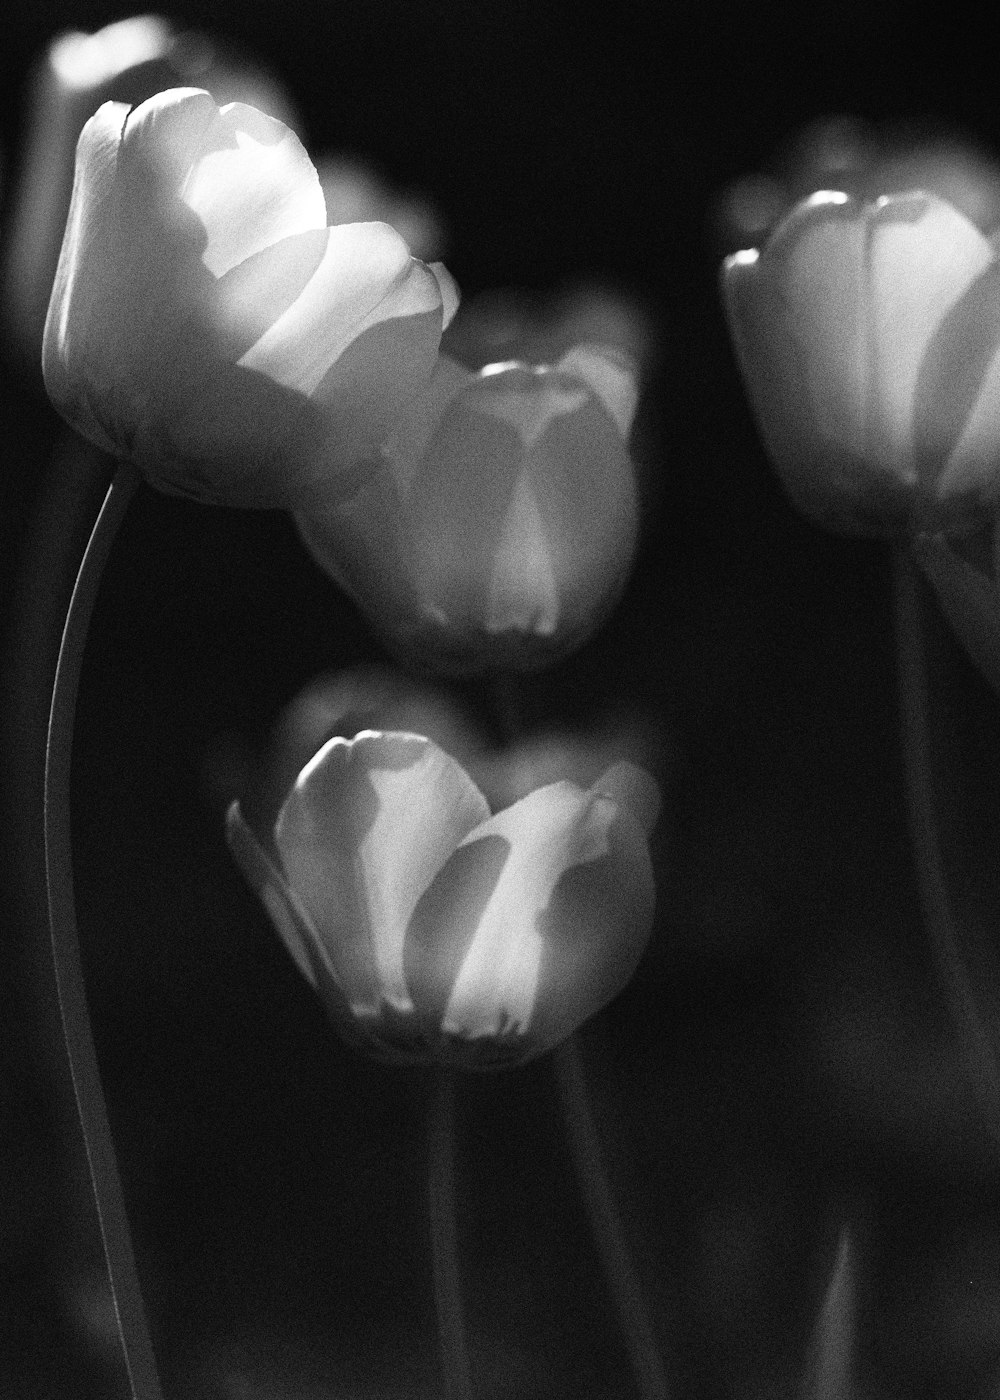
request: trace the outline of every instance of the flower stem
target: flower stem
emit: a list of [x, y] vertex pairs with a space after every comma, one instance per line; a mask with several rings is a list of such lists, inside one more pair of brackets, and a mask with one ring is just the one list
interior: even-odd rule
[[937, 833], [931, 763], [930, 716], [920, 573], [905, 546], [896, 551], [894, 596], [898, 647], [898, 668], [902, 737], [911, 837], [919, 894], [927, 933], [961, 1051], [965, 1069], [994, 1148], [1000, 1149], [1000, 1079], [994, 1048], [980, 1012], [964, 958], [950, 900], [946, 873]]
[[641, 1285], [630, 1254], [619, 1213], [606, 1173], [576, 1037], [572, 1036], [554, 1050], [555, 1070], [577, 1175], [596, 1245], [624, 1334], [625, 1343], [640, 1395], [646, 1400], [668, 1400], [668, 1386]]
[[429, 1119], [428, 1192], [435, 1304], [445, 1385], [445, 1400], [471, 1400], [472, 1394], [470, 1367], [466, 1339], [458, 1251], [455, 1176], [455, 1093], [453, 1072], [441, 1069], [437, 1073]]
[[70, 781], [76, 698], [90, 621], [105, 563], [138, 481], [134, 470], [121, 466], [111, 483], [84, 554], [64, 624], [52, 694], [47, 737], [44, 788], [44, 839], [47, 901], [54, 971], [64, 1037], [95, 1198], [124, 1357], [133, 1400], [161, 1400], [162, 1395], [136, 1272], [129, 1228], [89, 1018], [76, 921], [71, 832]]

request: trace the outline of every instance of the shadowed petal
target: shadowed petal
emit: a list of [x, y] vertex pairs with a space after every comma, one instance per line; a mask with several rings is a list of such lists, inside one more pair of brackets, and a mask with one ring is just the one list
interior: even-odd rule
[[[325, 246], [303, 290], [242, 356], [240, 365], [265, 372], [278, 383], [310, 396], [327, 410], [334, 422], [362, 421], [374, 441], [388, 430], [399, 411], [429, 381], [441, 332], [441, 296], [438, 280], [426, 266], [411, 258], [402, 240], [387, 224], [341, 225], [324, 231]], [[267, 257], [297, 258], [301, 239]]]
[[[882, 198], [871, 210], [868, 254], [869, 308], [876, 351], [875, 387], [884, 442], [873, 446], [890, 456], [902, 476], [915, 481], [918, 464], [913, 433], [918, 410], [917, 385], [926, 353], [947, 314], [993, 259], [986, 238], [953, 206], [930, 194], [918, 193]], [[942, 464], [940, 454], [932, 454], [934, 460], [920, 462], [925, 471], [936, 475]]]
[[[464, 847], [481, 845], [487, 837], [501, 838], [510, 848], [500, 870], [484, 855], [493, 888], [477, 922], [445, 1008], [443, 1032], [464, 1038], [530, 1036], [540, 1049], [549, 1047], [607, 1002], [629, 979], [648, 936], [653, 906], [653, 889], [645, 837], [634, 818], [608, 798], [565, 781], [539, 789], [475, 828], [438, 879], [449, 882], [449, 866], [467, 861]], [[455, 885], [454, 898], [474, 907], [478, 896]]]
[[[773, 280], [774, 288], [783, 305], [784, 333], [791, 337], [807, 388], [807, 401], [785, 409], [801, 413], [825, 439], [852, 453], [863, 454], [867, 445], [867, 419], [870, 390], [870, 356], [867, 338], [868, 289], [865, 274], [866, 227], [862, 208], [842, 194], [824, 191], [796, 208], [777, 229], [761, 255], [760, 272]], [[753, 345], [755, 355], [766, 355], [771, 347], [766, 339]]]

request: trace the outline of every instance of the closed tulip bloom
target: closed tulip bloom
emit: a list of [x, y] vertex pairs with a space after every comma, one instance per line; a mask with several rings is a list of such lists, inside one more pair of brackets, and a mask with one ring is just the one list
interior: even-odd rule
[[635, 376], [623, 356], [587, 344], [570, 350], [555, 365], [495, 364], [473, 374], [443, 357], [430, 390], [363, 479], [354, 499], [298, 518], [300, 530], [315, 559], [365, 607], [392, 648], [418, 667], [459, 672], [548, 665], [584, 641], [611, 609], [628, 577], [638, 533], [637, 488], [627, 440], [636, 401]]
[[458, 299], [448, 273], [413, 259], [401, 237], [383, 223], [328, 227], [319, 177], [296, 135], [281, 123], [240, 102], [219, 109], [206, 91], [175, 89], [157, 94], [134, 110], [107, 102], [81, 133], [72, 203], [45, 330], [43, 368], [48, 393], [67, 420], [96, 445], [136, 464], [153, 484], [167, 491], [231, 505], [302, 505], [317, 488], [328, 498], [331, 477], [366, 444], [381, 441], [432, 375], [443, 325]]
[[633, 974], [650, 932], [655, 897], [646, 839], [660, 802], [655, 780], [629, 763], [614, 764], [589, 790], [565, 781], [542, 786], [495, 816], [465, 769], [429, 740], [416, 734], [364, 731], [352, 740], [332, 739], [307, 764], [281, 808], [274, 832], [275, 863], [257, 843], [233, 805], [227, 821], [231, 848], [266, 907], [295, 962], [348, 1039], [387, 1059], [448, 1063], [468, 1069], [502, 1068], [523, 1062], [553, 1047], [618, 993]]
[[723, 266], [723, 293], [736, 349], [760, 431], [790, 496], [803, 512], [829, 528], [862, 535], [905, 535], [923, 530], [960, 531], [975, 528], [992, 516], [1000, 490], [1000, 274], [992, 244], [963, 214], [934, 194], [912, 192], [861, 203], [841, 193], [820, 193], [800, 204], [780, 223], [761, 250], [733, 254]]

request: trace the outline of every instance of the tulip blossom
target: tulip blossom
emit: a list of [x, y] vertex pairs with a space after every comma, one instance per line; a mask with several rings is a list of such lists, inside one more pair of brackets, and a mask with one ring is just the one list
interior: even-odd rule
[[647, 941], [655, 896], [646, 839], [660, 802], [656, 782], [642, 770], [624, 761], [611, 767], [588, 790], [565, 780], [540, 787], [496, 815], [463, 767], [430, 740], [412, 733], [364, 731], [351, 740], [332, 738], [306, 765], [280, 810], [272, 838], [276, 862], [257, 844], [234, 803], [227, 820], [231, 848], [299, 968], [347, 1039], [384, 1058], [488, 1069], [517, 1065], [553, 1047], [618, 993], [630, 979]]
[[850, 533], [884, 535], [973, 529], [991, 517], [1000, 491], [1000, 275], [993, 246], [963, 214], [934, 194], [913, 192], [862, 203], [839, 193], [820, 193], [798, 205], [777, 227], [760, 251], [735, 253], [723, 266], [723, 291], [732, 333], [752, 405], [766, 445], [794, 503], [821, 524]]
[[225, 504], [295, 506], [337, 491], [336, 472], [368, 444], [382, 441], [431, 377], [443, 325], [458, 302], [456, 288], [445, 270], [416, 261], [396, 232], [380, 222], [329, 227], [317, 172], [293, 131], [241, 102], [219, 108], [204, 90], [163, 91], [134, 109], [108, 102], [88, 121], [80, 139], [72, 203], [45, 329], [43, 367], [48, 392], [64, 417], [95, 445], [135, 463], [153, 484], [165, 490]]
[[404, 425], [359, 473], [359, 487], [351, 499], [297, 515], [300, 532], [315, 558], [369, 614], [392, 648], [418, 667], [458, 672], [543, 666], [580, 644], [610, 610], [626, 581], [637, 541], [638, 513], [635, 470], [626, 444], [637, 397], [633, 371], [622, 355], [582, 344], [551, 365], [493, 364], [474, 374], [442, 356], [431, 386]]

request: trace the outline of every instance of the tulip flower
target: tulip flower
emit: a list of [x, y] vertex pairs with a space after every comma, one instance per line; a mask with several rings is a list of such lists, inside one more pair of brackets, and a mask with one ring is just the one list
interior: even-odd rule
[[487, 1070], [520, 1064], [554, 1046], [623, 989], [638, 963], [651, 927], [654, 893], [646, 838], [660, 802], [655, 780], [630, 763], [614, 764], [589, 790], [567, 781], [548, 783], [493, 816], [482, 793], [462, 767], [429, 739], [412, 733], [364, 731], [351, 740], [332, 738], [307, 764], [281, 808], [273, 834], [276, 861], [267, 855], [232, 804], [227, 821], [230, 846], [299, 968], [347, 1039], [384, 1058]]
[[762, 249], [734, 254], [724, 264], [722, 283], [729, 322], [748, 392], [764, 441], [794, 503], [819, 523], [848, 533], [886, 535], [974, 529], [992, 515], [1000, 490], [1000, 275], [993, 246], [965, 216], [933, 193], [913, 192], [861, 203], [844, 194], [823, 192], [799, 204], [777, 227]]
[[636, 401], [635, 374], [621, 355], [585, 344], [565, 353], [555, 365], [494, 364], [474, 374], [442, 356], [429, 392], [418, 403], [408, 421], [364, 470], [354, 497], [297, 517], [300, 533], [315, 558], [369, 614], [391, 648], [417, 667], [462, 673], [511, 667], [525, 669], [548, 664], [581, 643], [609, 612], [627, 578], [637, 540], [638, 514], [635, 474], [627, 443]]
[[92, 34], [70, 30], [55, 37], [35, 67], [29, 86], [24, 155], [9, 215], [8, 235], [4, 251], [3, 309], [9, 343], [38, 374], [43, 330], [71, 198], [76, 147], [83, 125], [107, 99], [136, 104], [160, 91], [195, 80], [220, 102], [249, 101], [293, 124], [288, 102], [276, 83], [243, 55], [199, 32], [177, 32], [165, 18], [147, 13], [117, 21]]
[[381, 222], [329, 227], [318, 175], [294, 132], [251, 107], [236, 102], [220, 109], [204, 90], [178, 89], [159, 93], [130, 112], [121, 104], [105, 103], [81, 134], [72, 204], [45, 329], [43, 367], [48, 394], [69, 422], [99, 447], [131, 461], [160, 489], [222, 504], [293, 507], [338, 489], [334, 477], [366, 444], [380, 442], [431, 377], [443, 325], [458, 301], [447, 271], [415, 261], [396, 232]]

